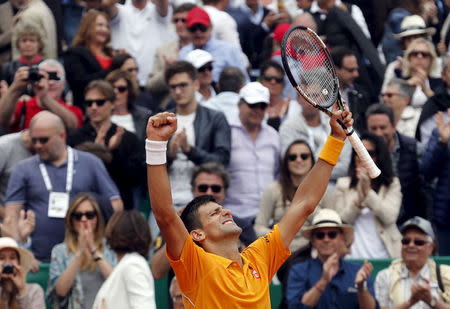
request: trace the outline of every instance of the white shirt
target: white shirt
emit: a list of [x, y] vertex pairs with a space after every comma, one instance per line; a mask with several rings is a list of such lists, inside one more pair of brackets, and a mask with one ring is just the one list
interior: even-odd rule
[[155, 51], [158, 46], [176, 39], [176, 35], [171, 23], [171, 11], [169, 6], [169, 13], [164, 17], [160, 16], [156, 9], [156, 5], [149, 0], [144, 9], [140, 10], [132, 5], [131, 0], [127, 0], [125, 4], [116, 4], [119, 13], [111, 21], [112, 40], [111, 40], [113, 48], [118, 49], [123, 48], [132, 55], [136, 60], [139, 67], [138, 79], [140, 86], [145, 86], [148, 78], [149, 73], [153, 71], [153, 63]]
[[225, 41], [236, 46], [241, 50], [241, 47], [239, 39], [239, 34], [237, 30], [237, 24], [235, 20], [227, 13], [209, 5], [205, 5], [204, 9], [208, 14], [211, 20], [212, 26], [212, 36], [220, 40]]
[[221, 92], [207, 101], [208, 102], [200, 103], [204, 106], [216, 110], [223, 112], [223, 113], [227, 119], [228, 123], [230, 123], [239, 117], [239, 110], [238, 105], [240, 98], [239, 94], [231, 91], [227, 91], [225, 92]]
[[396, 126], [396, 130], [400, 133], [407, 136], [414, 138], [415, 138], [415, 134], [418, 122], [422, 109], [420, 108], [415, 108], [410, 106], [406, 106], [406, 108], [404, 109]]
[[98, 292], [94, 302], [94, 308], [100, 308], [102, 299], [106, 299], [106, 307], [109, 309], [156, 309], [154, 283], [149, 266], [145, 258], [137, 253], [129, 253], [124, 255], [102, 286]]
[[126, 129], [126, 130], [130, 132], [135, 133], [136, 131], [133, 119], [131, 114], [126, 114], [128, 115], [112, 115], [111, 118], [111, 122]]

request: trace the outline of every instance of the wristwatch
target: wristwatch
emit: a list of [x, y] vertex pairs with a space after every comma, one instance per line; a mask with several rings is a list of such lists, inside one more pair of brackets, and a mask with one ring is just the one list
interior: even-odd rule
[[435, 308], [437, 304], [437, 303], [436, 299], [433, 295], [429, 304], [431, 308]]

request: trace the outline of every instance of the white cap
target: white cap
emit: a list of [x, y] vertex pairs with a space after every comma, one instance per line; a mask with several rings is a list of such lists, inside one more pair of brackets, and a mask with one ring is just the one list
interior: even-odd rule
[[208, 52], [204, 50], [198, 49], [194, 49], [196, 50], [193, 50], [187, 54], [186, 61], [190, 62], [197, 70], [206, 64], [213, 61], [213, 59], [212, 55]]
[[270, 97], [269, 89], [261, 84], [260, 82], [251, 82], [242, 87], [239, 93], [240, 97], [246, 102], [249, 104], [264, 103], [269, 104], [270, 100], [269, 101]]

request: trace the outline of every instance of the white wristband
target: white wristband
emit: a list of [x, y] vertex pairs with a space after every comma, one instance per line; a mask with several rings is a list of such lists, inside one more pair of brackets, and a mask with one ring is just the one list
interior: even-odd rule
[[167, 160], [166, 155], [167, 145], [167, 141], [154, 141], [146, 139], [145, 143], [146, 155], [146, 163], [149, 165], [161, 165], [165, 164]]

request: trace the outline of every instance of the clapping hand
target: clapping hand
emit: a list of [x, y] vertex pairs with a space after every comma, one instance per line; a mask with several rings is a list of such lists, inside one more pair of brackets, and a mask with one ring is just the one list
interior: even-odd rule
[[445, 144], [449, 142], [450, 136], [450, 108], [446, 110], [449, 117], [449, 119], [447, 123], [445, 123], [444, 116], [442, 112], [438, 112], [435, 117], [436, 122], [436, 126], [439, 134], [439, 140], [440, 142]]
[[322, 277], [328, 285], [336, 274], [339, 268], [339, 256], [336, 252], [329, 257], [323, 265], [323, 272]]
[[363, 264], [357, 273], [355, 279], [355, 283], [357, 287], [361, 288], [365, 281], [367, 281], [373, 269], [373, 265], [369, 262], [366, 259]]

